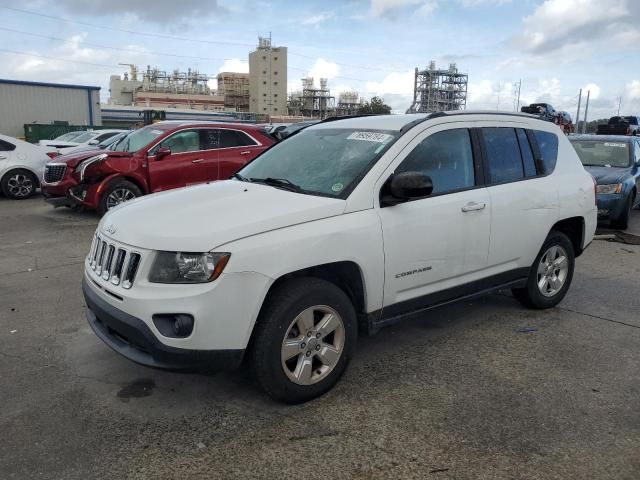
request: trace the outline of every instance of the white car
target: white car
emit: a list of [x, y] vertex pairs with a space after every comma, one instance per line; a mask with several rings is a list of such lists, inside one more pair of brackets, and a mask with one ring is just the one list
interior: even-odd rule
[[91, 130], [85, 131], [74, 137], [69, 140], [61, 140], [60, 138], [52, 140], [40, 140], [39, 144], [43, 146], [55, 147], [62, 153], [67, 153], [66, 149], [82, 145], [97, 145], [103, 141], [113, 136], [126, 131], [121, 129], [101, 129], [99, 130]]
[[40, 185], [45, 165], [49, 160], [58, 154], [56, 149], [32, 144], [15, 138], [0, 134], [0, 189], [7, 198], [14, 199], [23, 199], [32, 195]]
[[328, 391], [341, 376], [354, 352], [359, 332], [372, 333], [410, 314], [421, 313], [451, 302], [509, 287], [520, 302], [532, 308], [551, 308], [563, 299], [571, 283], [576, 259], [593, 239], [597, 216], [593, 178], [584, 169], [574, 149], [556, 125], [522, 114], [475, 113], [463, 111], [422, 115], [386, 115], [327, 121], [308, 127], [266, 151], [239, 171], [231, 180], [166, 192], [135, 200], [109, 211], [99, 224], [85, 266], [83, 286], [89, 324], [105, 343], [127, 358], [144, 365], [168, 369], [204, 371], [249, 365], [260, 385], [274, 398], [291, 403], [306, 401]]

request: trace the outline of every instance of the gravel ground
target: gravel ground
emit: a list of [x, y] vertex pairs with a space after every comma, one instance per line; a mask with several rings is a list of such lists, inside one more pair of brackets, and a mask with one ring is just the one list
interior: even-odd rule
[[98, 219], [94, 215], [51, 209], [38, 197], [21, 202], [0, 200], [0, 479], [172, 478], [304, 478], [565, 479], [638, 479], [640, 470], [640, 246], [596, 241], [579, 260], [572, 290], [558, 308], [540, 312], [523, 309], [507, 292], [472, 302], [446, 307], [361, 339], [356, 357], [338, 387], [318, 400], [295, 407], [276, 404], [254, 387], [243, 371], [207, 376], [168, 373], [140, 367], [118, 356], [96, 338], [85, 321], [81, 292], [82, 262]]

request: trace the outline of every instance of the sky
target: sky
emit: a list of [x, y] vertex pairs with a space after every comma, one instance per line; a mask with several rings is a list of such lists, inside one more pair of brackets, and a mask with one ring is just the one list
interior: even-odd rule
[[640, 114], [640, 0], [347, 0], [297, 1], [271, 0], [0, 0], [0, 78], [101, 86], [102, 101], [107, 101], [109, 76], [129, 70], [120, 63], [157, 67], [167, 71], [191, 68], [213, 76], [222, 71], [248, 71], [248, 54], [257, 44], [258, 36], [272, 36], [274, 46], [288, 46], [288, 91], [300, 89], [302, 76], [327, 77], [333, 95], [355, 89], [362, 97], [381, 96], [397, 113], [404, 112], [412, 103], [415, 66], [424, 69], [432, 59], [443, 69], [454, 61], [460, 71], [469, 74], [467, 109], [514, 110], [516, 85], [521, 84], [521, 103], [548, 102], [575, 117], [579, 90], [583, 88], [582, 118], [586, 94], [590, 90], [589, 120], [621, 114]]

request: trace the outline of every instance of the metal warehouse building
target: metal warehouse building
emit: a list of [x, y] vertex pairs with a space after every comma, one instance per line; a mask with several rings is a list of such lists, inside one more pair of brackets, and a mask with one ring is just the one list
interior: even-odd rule
[[0, 79], [0, 133], [16, 137], [24, 136], [24, 124], [51, 124], [55, 122], [66, 122], [71, 125], [101, 126], [100, 97], [100, 87], [94, 86], [73, 85], [22, 81]]

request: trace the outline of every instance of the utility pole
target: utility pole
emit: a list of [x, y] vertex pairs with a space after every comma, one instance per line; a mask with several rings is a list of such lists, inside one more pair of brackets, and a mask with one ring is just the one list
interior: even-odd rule
[[501, 81], [499, 81], [498, 86], [497, 104], [497, 109], [495, 110], [499, 110], [500, 104], [500, 99], [501, 85]]
[[522, 80], [520, 79], [518, 83], [517, 98], [516, 108], [516, 112], [520, 111], [519, 110], [520, 99], [521, 89]]
[[582, 89], [580, 89], [579, 92], [578, 104], [576, 116], [575, 133], [580, 133], [579, 128], [578, 130], [579, 124], [579, 123], [581, 103]]
[[586, 126], [588, 115], [588, 111], [590, 94], [590, 90], [588, 90], [587, 95], [587, 97], [585, 107], [585, 112], [583, 124], [583, 133], [586, 133]]
[[621, 104], [622, 98], [620, 95], [619, 100], [617, 113], [618, 117], [620, 114]]

